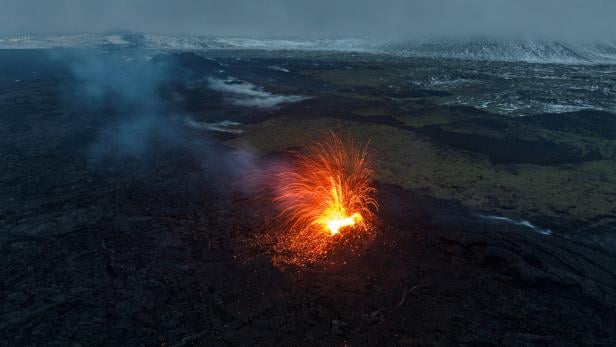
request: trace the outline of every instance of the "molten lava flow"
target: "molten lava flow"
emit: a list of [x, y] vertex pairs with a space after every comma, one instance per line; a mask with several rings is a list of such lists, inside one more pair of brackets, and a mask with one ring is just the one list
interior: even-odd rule
[[305, 151], [291, 153], [293, 165], [277, 171], [273, 173], [273, 201], [280, 209], [279, 219], [287, 231], [282, 247], [294, 254], [294, 261], [304, 263], [314, 261], [328, 253], [336, 239], [352, 234], [370, 233], [375, 211], [378, 207], [374, 195], [376, 191], [372, 184], [373, 171], [368, 156], [367, 146], [358, 147], [351, 141], [344, 141], [334, 133], [330, 132], [326, 141], [307, 147]]
[[324, 222], [328, 229], [331, 235], [339, 234], [340, 227], [341, 228], [349, 226], [353, 226], [364, 221], [360, 214], [355, 213], [349, 217], [344, 217], [344, 214], [340, 215], [330, 216], [327, 217]]

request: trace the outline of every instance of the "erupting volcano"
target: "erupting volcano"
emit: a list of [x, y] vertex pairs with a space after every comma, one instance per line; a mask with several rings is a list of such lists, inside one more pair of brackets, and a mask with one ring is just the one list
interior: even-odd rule
[[359, 146], [351, 140], [344, 140], [333, 132], [328, 132], [326, 141], [309, 146], [305, 150], [290, 152], [292, 165], [273, 172], [273, 201], [280, 211], [278, 218], [284, 230], [279, 247], [292, 255], [293, 263], [307, 264], [323, 258], [331, 251], [335, 244], [341, 243], [348, 244], [350, 240], [364, 239], [372, 234], [375, 210], [379, 207], [374, 197], [376, 191], [372, 184], [373, 171], [367, 145]]

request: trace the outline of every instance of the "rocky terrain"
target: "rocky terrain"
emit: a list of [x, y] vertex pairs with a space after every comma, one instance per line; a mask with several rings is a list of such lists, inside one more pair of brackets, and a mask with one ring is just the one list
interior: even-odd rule
[[[489, 108], [473, 107], [472, 97], [485, 97], [485, 90], [414, 83], [438, 74], [456, 82], [455, 73], [471, 68], [484, 71], [473, 78], [506, 89], [508, 79], [492, 77], [489, 72], [527, 71], [527, 77], [513, 80], [521, 97], [534, 98], [533, 84], [552, 72], [532, 65], [499, 64], [469, 65], [450, 61], [330, 52], [300, 53], [232, 50], [154, 55], [136, 50], [102, 54], [86, 50], [0, 50], [0, 268], [0, 346], [59, 345], [103, 346], [128, 345], [192, 346], [241, 345], [508, 345], [616, 345], [616, 219], [616, 116], [609, 111], [609, 96], [596, 92], [580, 96], [590, 107], [565, 113], [523, 111], [527, 118]], [[369, 141], [377, 154], [376, 177], [380, 206], [377, 238], [361, 255], [335, 254], [332, 262], [306, 270], [276, 268], [271, 261], [271, 248], [254, 242], [256, 236], [267, 232], [273, 210], [255, 203], [239, 183], [244, 164], [311, 142], [328, 129], [351, 133], [360, 141]], [[582, 67], [554, 67], [574, 85], [611, 69]]]

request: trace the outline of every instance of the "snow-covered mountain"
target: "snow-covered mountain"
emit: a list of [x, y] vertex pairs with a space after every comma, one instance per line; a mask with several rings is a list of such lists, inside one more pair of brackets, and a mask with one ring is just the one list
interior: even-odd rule
[[142, 47], [144, 35], [143, 34], [128, 32], [121, 32], [122, 33], [99, 34], [84, 34], [51, 36], [41, 36], [37, 35], [33, 36], [0, 36], [0, 49], [38, 49], [61, 48], [74, 48], [78, 47], [85, 48], [95, 47], [106, 48], [111, 48], [115, 47], [119, 48]]
[[68, 48], [81, 47], [163, 49], [180, 49], [184, 50], [199, 49], [252, 49], [275, 50], [329, 50], [352, 51], [379, 51], [384, 42], [382, 41], [359, 39], [263, 39], [241, 38], [230, 38], [198, 36], [164, 35], [126, 32], [103, 34], [87, 34], [56, 36], [24, 36], [0, 37], [0, 49]]
[[211, 49], [251, 49], [274, 50], [317, 50], [387, 54], [403, 56], [430, 57], [495, 61], [518, 61], [536, 63], [593, 64], [616, 64], [616, 42], [576, 42], [549, 40], [511, 39], [432, 39], [414, 40], [338, 39], [261, 39], [147, 34], [128, 32], [114, 32], [116, 33], [55, 36], [24, 36], [0, 37], [0, 49], [10, 49], [87, 47], [97, 47], [105, 49], [137, 48], [144, 49], [175, 49], [188, 50]]
[[573, 42], [550, 40], [529, 40], [461, 39], [456, 40], [448, 39], [441, 39], [439, 40], [428, 40], [400, 42], [388, 44], [384, 47], [386, 51], [402, 55], [435, 57], [459, 59], [498, 61], [518, 61], [534, 63], [596, 64], [605, 63], [616, 63], [616, 44], [608, 42]]

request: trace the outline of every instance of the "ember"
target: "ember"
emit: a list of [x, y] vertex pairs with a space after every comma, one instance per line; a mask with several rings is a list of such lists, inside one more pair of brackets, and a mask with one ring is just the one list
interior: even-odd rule
[[285, 232], [278, 243], [279, 248], [292, 257], [291, 263], [303, 265], [315, 262], [327, 256], [336, 244], [348, 244], [348, 240], [365, 238], [373, 232], [374, 211], [378, 208], [374, 195], [376, 191], [372, 184], [373, 172], [367, 146], [358, 146], [352, 141], [345, 141], [333, 132], [328, 132], [326, 141], [309, 146], [303, 151], [290, 152], [293, 166], [273, 171], [273, 203], [281, 209], [278, 218]]

